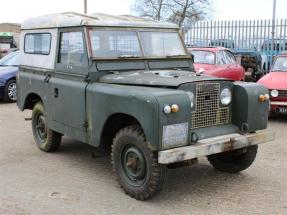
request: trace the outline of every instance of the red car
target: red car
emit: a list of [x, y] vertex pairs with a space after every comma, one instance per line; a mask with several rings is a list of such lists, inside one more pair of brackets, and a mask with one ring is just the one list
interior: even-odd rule
[[237, 81], [245, 80], [245, 70], [241, 65], [237, 63], [234, 56], [232, 52], [225, 48], [217, 47], [210, 47], [208, 48], [189, 48], [190, 53], [194, 56], [194, 65], [196, 72], [202, 72], [205, 74], [218, 77], [225, 78]]
[[271, 69], [270, 73], [269, 73], [262, 78], [257, 82], [263, 85], [267, 88], [269, 89], [270, 93], [271, 107], [270, 111], [274, 113], [276, 112], [279, 113], [287, 113], [287, 54], [281, 54], [276, 58], [274, 63]]

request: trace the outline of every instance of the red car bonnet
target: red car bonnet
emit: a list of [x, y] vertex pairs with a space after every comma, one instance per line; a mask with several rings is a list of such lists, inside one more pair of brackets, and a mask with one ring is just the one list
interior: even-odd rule
[[281, 72], [283, 71], [278, 72], [274, 71], [275, 72], [271, 72], [260, 79], [258, 82], [259, 83], [263, 85], [267, 88], [270, 89], [283, 90], [287, 90], [287, 71], [285, 72]]

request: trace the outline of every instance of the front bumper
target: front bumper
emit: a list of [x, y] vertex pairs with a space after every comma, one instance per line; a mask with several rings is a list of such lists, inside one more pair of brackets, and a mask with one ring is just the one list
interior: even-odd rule
[[237, 133], [201, 140], [195, 145], [160, 151], [158, 155], [158, 162], [161, 164], [168, 164], [175, 163], [196, 158], [202, 157], [210, 155], [229, 151], [263, 143], [273, 141], [275, 138], [275, 133], [271, 131], [265, 130], [253, 134], [241, 135]]
[[275, 107], [280, 106], [287, 106], [287, 102], [285, 101], [272, 101], [270, 102], [271, 106], [277, 106]]
[[3, 86], [4, 87], [0, 86], [0, 99], [4, 98], [5, 92], [5, 87]]
[[271, 112], [279, 113], [283, 113], [286, 114], [287, 112], [287, 101], [271, 101], [270, 104], [271, 108]]

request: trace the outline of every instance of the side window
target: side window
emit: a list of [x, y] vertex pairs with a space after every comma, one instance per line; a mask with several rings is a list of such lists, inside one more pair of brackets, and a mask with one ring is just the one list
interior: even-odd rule
[[224, 51], [226, 60], [227, 65], [228, 64], [235, 64], [236, 63], [235, 58], [232, 53], [231, 53], [228, 51]]
[[51, 41], [51, 34], [49, 33], [30, 33], [32, 34], [27, 34], [25, 35], [24, 48], [24, 52], [30, 54], [50, 55]]
[[81, 32], [65, 32], [60, 34], [60, 45], [59, 52], [58, 63], [77, 66], [83, 66], [86, 61], [86, 56], [84, 46], [83, 37], [83, 33]]
[[222, 65], [226, 64], [226, 61], [225, 56], [223, 51], [218, 51], [217, 54], [217, 63], [218, 65]]

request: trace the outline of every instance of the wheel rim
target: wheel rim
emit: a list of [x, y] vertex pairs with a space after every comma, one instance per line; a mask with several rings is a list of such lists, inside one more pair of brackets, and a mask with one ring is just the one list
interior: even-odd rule
[[36, 120], [35, 129], [36, 127], [36, 131], [38, 138], [42, 141], [40, 142], [45, 142], [47, 138], [47, 131], [46, 124], [46, 120], [43, 114], [39, 114]]
[[10, 83], [8, 86], [7, 93], [10, 100], [15, 101], [17, 100], [17, 98], [16, 83], [14, 82]]
[[146, 163], [145, 159], [143, 155], [138, 148], [134, 146], [129, 145], [124, 148], [121, 154], [121, 159], [122, 167], [124, 175], [130, 184], [134, 186], [140, 186], [144, 184], [146, 179]]

